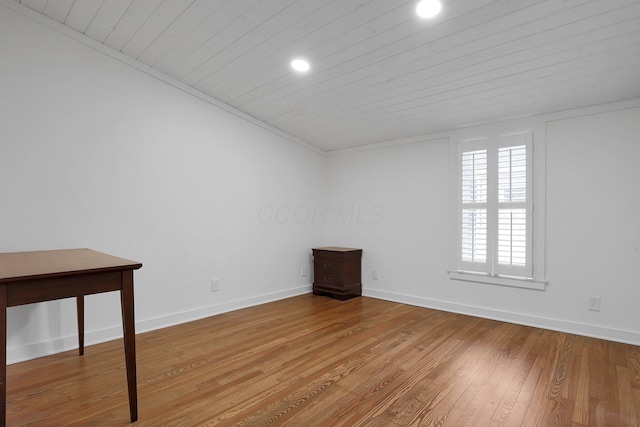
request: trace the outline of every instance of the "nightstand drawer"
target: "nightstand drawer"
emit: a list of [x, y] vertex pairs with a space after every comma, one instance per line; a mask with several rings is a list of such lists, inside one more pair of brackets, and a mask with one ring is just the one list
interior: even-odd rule
[[318, 271], [339, 272], [342, 266], [342, 262], [338, 259], [334, 259], [327, 257], [320, 257], [314, 261], [314, 269]]
[[341, 282], [341, 274], [328, 271], [314, 271], [314, 283], [322, 285], [332, 285], [339, 286]]

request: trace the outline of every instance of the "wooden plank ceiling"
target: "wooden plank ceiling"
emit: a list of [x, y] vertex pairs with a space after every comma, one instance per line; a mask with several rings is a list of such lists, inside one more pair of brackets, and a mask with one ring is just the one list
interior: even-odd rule
[[[414, 14], [416, 0], [15, 0], [20, 3], [204, 93], [322, 149], [327, 151], [440, 132], [466, 126], [640, 97], [640, 0], [443, 0], [443, 11], [435, 20], [421, 20]], [[312, 63], [312, 70], [303, 76], [292, 72], [288, 63], [294, 56], [304, 56]]]

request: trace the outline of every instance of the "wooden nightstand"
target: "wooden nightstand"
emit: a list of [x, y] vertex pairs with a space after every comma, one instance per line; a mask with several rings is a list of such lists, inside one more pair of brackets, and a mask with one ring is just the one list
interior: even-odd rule
[[314, 271], [313, 294], [318, 295], [328, 295], [340, 300], [344, 300], [359, 296], [362, 294], [361, 277], [361, 264], [362, 250], [360, 249], [333, 247], [312, 248], [314, 259]]

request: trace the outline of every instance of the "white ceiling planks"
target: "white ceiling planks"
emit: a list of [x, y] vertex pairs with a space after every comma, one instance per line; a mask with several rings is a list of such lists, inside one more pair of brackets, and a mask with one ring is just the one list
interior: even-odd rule
[[[433, 20], [421, 20], [414, 15], [416, 0], [14, 0], [206, 94], [327, 151], [434, 133], [476, 124], [640, 97], [640, 0], [443, 0], [443, 13]], [[293, 74], [288, 62], [295, 56], [306, 56], [313, 67], [307, 75]]]
[[192, 37], [186, 45], [178, 53], [178, 61], [174, 61], [171, 67], [164, 68], [161, 63], [155, 65], [158, 69], [183, 82], [185, 77], [194, 72], [211, 57], [218, 53], [223, 44], [220, 40], [228, 40], [230, 34], [235, 33], [239, 23], [243, 22], [243, 16], [251, 11], [260, 1], [256, 0], [247, 0], [245, 1], [228, 1], [200, 27], [201, 31], [194, 33], [197, 37]]
[[[341, 16], [348, 15], [354, 8], [354, 3], [336, 0], [328, 4], [332, 7], [327, 7], [326, 3], [311, 0], [295, 4], [310, 4], [319, 7], [316, 11], [311, 6], [307, 14], [301, 19], [294, 20], [277, 32], [268, 38], [254, 37], [251, 49], [227, 49], [224, 66], [219, 66], [196, 86], [206, 93], [214, 93], [222, 98], [223, 91], [233, 89], [231, 81], [237, 82], [238, 76], [242, 76], [245, 81], [252, 81], [254, 86], [256, 85], [255, 79], [261, 76], [264, 68], [258, 66], [270, 59], [272, 68], [279, 68], [288, 67], [287, 61], [295, 55], [299, 55], [308, 51], [308, 46], [312, 43], [311, 39], [320, 29]], [[251, 40], [247, 40], [243, 43], [251, 43]]]
[[[195, 87], [214, 70], [220, 66], [226, 66], [222, 53], [234, 49], [234, 45], [240, 45], [243, 40], [255, 39], [262, 37], [268, 38], [269, 31], [279, 26], [275, 18], [281, 15], [283, 10], [298, 1], [294, 0], [271, 0], [267, 2], [259, 2], [246, 12], [231, 25], [226, 26], [218, 35], [213, 43], [207, 43], [207, 58], [185, 76], [184, 81], [188, 84]], [[245, 49], [250, 51], [252, 47], [245, 45]], [[269, 25], [264, 24], [269, 21]]]
[[[133, 0], [117, 21], [115, 25], [104, 41], [104, 44], [120, 52], [147, 21], [158, 9], [164, 0]], [[111, 15], [112, 19], [117, 17], [117, 13]], [[113, 0], [109, 0], [109, 3], [113, 3]]]
[[98, 14], [95, 15], [85, 33], [89, 37], [99, 42], [104, 43], [107, 38], [112, 32], [123, 17], [125, 13], [130, 7], [133, 0], [123, 0], [119, 2], [107, 2], [103, 3]]
[[61, 0], [54, 2], [47, 1], [44, 8], [43, 13], [49, 17], [57, 21], [57, 22], [64, 23], [75, 0]]
[[[540, 43], [538, 35], [543, 35], [548, 32], [539, 30], [541, 23], [535, 21], [536, 15], [536, 8], [525, 8], [516, 21], [513, 16], [491, 20], [491, 26], [479, 25], [463, 30], [456, 28], [451, 36], [438, 39], [428, 47], [428, 55], [423, 54], [424, 49], [418, 48], [389, 59], [390, 66], [380, 74], [365, 68], [366, 75], [358, 75], [358, 80], [345, 82], [342, 86], [333, 85], [333, 91], [328, 93], [323, 87], [319, 89], [318, 97], [330, 98], [339, 93], [353, 105], [365, 102], [370, 105], [375, 99], [350, 96], [356, 91], [364, 92], [367, 88], [375, 88], [371, 92], [372, 96], [381, 101], [390, 96], [396, 99], [399, 90], [418, 97], [418, 92], [426, 92], [435, 87], [440, 92], [443, 88], [439, 85], [455, 81], [456, 72], [473, 79], [478, 72], [478, 67], [483, 65], [488, 69], [499, 70], [499, 66], [489, 60], [496, 58], [501, 59], [503, 64], [518, 64], [519, 58], [505, 58], [506, 53], [522, 51], [524, 42], [523, 37], [530, 36], [534, 39], [533, 43]], [[514, 20], [517, 24], [517, 36], [510, 40], [503, 40], [501, 35], [504, 30], [500, 25], [513, 25]], [[331, 114], [340, 114], [344, 112], [335, 97], [325, 112]], [[400, 75], [394, 64], [404, 64], [410, 71]], [[394, 85], [386, 87], [380, 85], [386, 81], [393, 81]], [[312, 120], [319, 119], [315, 112], [308, 117]], [[537, 61], [537, 57], [528, 52], [524, 54]], [[545, 50], [538, 55], [547, 55]], [[495, 73], [494, 78], [503, 77]]]
[[[525, 85], [534, 86], [536, 90], [543, 89], [546, 84], [545, 77], [556, 74], [556, 80], [562, 76], [568, 66], [570, 71], [563, 82], [570, 85], [572, 79], [580, 77], [580, 73], [587, 72], [596, 75], [595, 70], [590, 70], [578, 59], [586, 54], [599, 37], [603, 39], [599, 54], [590, 57], [599, 64], [604, 58], [608, 68], [615, 69], [611, 64], [611, 59], [627, 57], [625, 53], [614, 53], [612, 58], [603, 57], [609, 49], [617, 44], [629, 46], [628, 55], [638, 48], [632, 44], [640, 39], [635, 32], [619, 43], [608, 41], [605, 33], [589, 37], [592, 30], [596, 25], [603, 25], [605, 30], [611, 27], [612, 22], [620, 23], [630, 16], [638, 16], [637, 11], [621, 8], [603, 15], [597, 12], [588, 14], [597, 22], [585, 22], [587, 11], [568, 9], [565, 17], [561, 13], [552, 15], [541, 23], [535, 21], [528, 23], [525, 16], [536, 16], [528, 9], [513, 36], [528, 36], [500, 43], [500, 39], [487, 43], [480, 33], [472, 32], [466, 39], [468, 46], [445, 45], [441, 51], [442, 57], [435, 52], [422, 62], [428, 63], [429, 59], [437, 66], [428, 68], [415, 67], [418, 71], [393, 80], [394, 84], [385, 86], [381, 81], [371, 85], [372, 91], [351, 87], [357, 83], [349, 84], [313, 98], [326, 108], [321, 111], [311, 106], [305, 116], [287, 114], [268, 121], [279, 127], [290, 128], [295, 132], [307, 127], [314, 127], [317, 123], [331, 121], [333, 131], [337, 132], [358, 125], [393, 122], [405, 118], [404, 122], [413, 123], [421, 117], [428, 117], [445, 110], [451, 114], [457, 114], [456, 105], [466, 109], [475, 96], [482, 100], [506, 92], [526, 89]], [[503, 55], [511, 48], [517, 54], [524, 41], [532, 45], [542, 42], [537, 51], [528, 51], [514, 57]], [[629, 32], [633, 24], [639, 30], [637, 18], [631, 22], [627, 21], [616, 32]], [[571, 39], [565, 39], [569, 19], [573, 19], [576, 29]], [[339, 94], [338, 90], [370, 93], [370, 97], [358, 98], [351, 93]], [[395, 83], [409, 75], [414, 78], [402, 87]], [[549, 51], [555, 48], [562, 52], [549, 58]], [[484, 64], [486, 70], [478, 76], [478, 66]], [[569, 61], [566, 56], [573, 53], [577, 60]], [[593, 6], [600, 6], [605, 2], [592, 2]], [[347, 107], [341, 103], [341, 98], [348, 101]], [[635, 9], [639, 6], [637, 2], [629, 7]], [[496, 37], [501, 33], [492, 33], [490, 37]], [[489, 51], [481, 46], [493, 46]], [[458, 63], [452, 63], [455, 54]], [[509, 17], [509, 22], [513, 23], [513, 17]], [[567, 43], [556, 43], [562, 39]], [[456, 74], [462, 77], [456, 80]], [[637, 62], [637, 57], [630, 61]]]
[[210, 2], [211, 9], [202, 15], [205, 19], [192, 21], [191, 26], [183, 29], [183, 34], [176, 44], [159, 46], [153, 48], [158, 51], [148, 64], [168, 74], [171, 69], [185, 60], [188, 56], [215, 36], [222, 27], [225, 21], [229, 18], [228, 14], [229, 8], [232, 3], [227, 0], [215, 1]]
[[153, 14], [137, 29], [135, 33], [123, 47], [120, 52], [133, 58], [138, 58], [147, 48], [151, 46], [158, 37], [171, 27], [176, 20], [179, 20], [188, 8], [193, 5], [194, 0], [173, 0], [171, 1], [164, 1], [155, 9]]
[[66, 17], [65, 21], [63, 23], [73, 29], [81, 33], [85, 33], [87, 29], [99, 12], [104, 0], [83, 0], [74, 2]]
[[[349, 30], [343, 33], [336, 33], [334, 37], [320, 41], [319, 45], [308, 50], [305, 54], [315, 63], [313, 77], [306, 86], [309, 94], [313, 95], [312, 89], [318, 86], [319, 81], [331, 80], [336, 83], [336, 78], [353, 73], [363, 66], [374, 64], [384, 54], [382, 50], [387, 46], [391, 46], [399, 40], [405, 37], [408, 31], [406, 10], [408, 3], [399, 9], [394, 2], [384, 2], [385, 8], [379, 15], [370, 16], [370, 20], [362, 20], [357, 24], [341, 26]], [[271, 68], [268, 72], [262, 75], [256, 88], [248, 92], [231, 94], [225, 93], [223, 99], [235, 106], [242, 106], [254, 101], [269, 105], [273, 98], [282, 100], [289, 92], [297, 93], [298, 89], [297, 85], [286, 87], [289, 80], [287, 74], [283, 75], [280, 69]], [[323, 92], [323, 88], [318, 89]]]
[[[347, 37], [347, 33], [373, 19], [397, 8], [394, 2], [380, 0], [367, 2], [341, 14], [333, 13], [337, 11], [344, 11], [343, 6], [335, 7], [333, 3], [327, 8], [320, 11], [321, 17], [309, 16], [314, 26], [307, 25], [304, 19], [301, 24], [308, 29], [302, 36], [298, 31], [293, 33], [287, 32], [290, 44], [286, 46], [287, 41], [283, 40], [284, 52], [279, 51], [277, 43], [271, 47], [272, 55], [265, 57], [259, 65], [265, 64], [249, 74], [245, 73], [234, 79], [244, 79], [238, 83], [233, 85], [219, 83], [210, 89], [210, 93], [219, 93], [222, 100], [233, 104], [232, 100], [248, 92], [267, 89], [262, 87], [278, 81], [285, 86], [289, 84], [297, 84], [300, 80], [297, 76], [293, 76], [284, 70], [288, 70], [288, 59], [293, 55], [303, 55], [309, 58], [313, 63], [313, 71], [309, 80], [305, 83], [305, 87], [310, 88], [320, 72], [328, 67], [325, 62], [324, 54], [317, 51], [322, 47], [339, 43], [342, 50], [355, 41]], [[355, 2], [343, 2], [343, 4], [353, 6]], [[253, 99], [257, 99], [258, 93], [254, 92]], [[279, 96], [283, 97], [285, 93], [280, 91]], [[247, 55], [254, 56], [250, 51]], [[292, 92], [297, 92], [297, 88]]]
[[[302, 33], [300, 26], [306, 24], [306, 19], [299, 22], [298, 17], [308, 13], [312, 16], [323, 7], [323, 3], [316, 0], [299, 0], [291, 3], [270, 18], [269, 22], [264, 21], [247, 31], [242, 31], [242, 36], [233, 40], [218, 53], [210, 58], [199, 70], [199, 74], [194, 80], [193, 86], [206, 93], [210, 91], [217, 94], [221, 94], [221, 88], [228, 88], [223, 81], [221, 74], [227, 78], [247, 73], [246, 66], [250, 66], [258, 59], [263, 61], [270, 56], [274, 68], [278, 68], [296, 53], [301, 53], [292, 48], [293, 44]], [[255, 86], [254, 79], [259, 76], [253, 75], [253, 77], [245, 77], [245, 81], [251, 80]], [[249, 64], [241, 61], [242, 57], [250, 59]], [[289, 51], [288, 56], [282, 56], [283, 51]], [[321, 20], [316, 20], [316, 24], [320, 24]], [[309, 26], [304, 31], [309, 32]], [[225, 70], [225, 74], [220, 73]], [[298, 49], [304, 51], [307, 49]]]
[[165, 28], [162, 28], [160, 33], [143, 51], [137, 58], [146, 64], [151, 64], [156, 67], [158, 61], [185, 39], [187, 35], [204, 23], [210, 17], [217, 11], [224, 2], [224, 0], [196, 0], [169, 25]]
[[[315, 86], [310, 85], [307, 93], [322, 104], [322, 100], [330, 100], [333, 109], [340, 110], [340, 101], [336, 96], [357, 104], [370, 103], [361, 96], [351, 97], [354, 92], [369, 93], [378, 97], [388, 96], [389, 91], [395, 96], [406, 78], [412, 80], [410, 92], [416, 83], [423, 87], [437, 72], [433, 66], [443, 66], [446, 73], [450, 72], [449, 62], [456, 56], [464, 60], [462, 67], [467, 68], [469, 61], [466, 56], [475, 50], [453, 50], [467, 43], [475, 41], [482, 36], [483, 26], [477, 15], [473, 13], [468, 13], [466, 24], [462, 27], [454, 23], [446, 27], [447, 22], [440, 23], [438, 31], [421, 37], [420, 33], [393, 43], [365, 53], [355, 58], [347, 65], [352, 71], [348, 73], [341, 72], [335, 73], [335, 67], [330, 69]], [[474, 22], [476, 25], [462, 35], [461, 30], [470, 27], [469, 22]], [[281, 98], [288, 94], [280, 92], [275, 95]], [[329, 81], [331, 86], [329, 92], [325, 86]], [[316, 110], [310, 119], [315, 119]], [[263, 100], [255, 99], [254, 104]], [[381, 35], [388, 40], [388, 35]], [[401, 68], [407, 71], [399, 72]]]
[[[405, 86], [406, 90], [402, 91], [396, 87], [396, 94], [372, 95], [359, 102], [336, 106], [335, 111], [327, 107], [321, 112], [315, 111], [307, 116], [312, 120], [323, 121], [333, 116], [332, 122], [334, 127], [344, 123], [351, 123], [361, 117], [371, 120], [384, 120], [390, 107], [406, 115], [413, 111], [420, 115], [441, 112], [448, 105], [468, 104], [476, 95], [483, 99], [490, 94], [497, 95], [501, 93], [508, 95], [510, 90], [521, 90], [531, 86], [538, 90], [555, 81], [567, 84], [585, 75], [594, 75], [600, 72], [599, 67], [606, 70], [612, 70], [627, 65], [637, 63], [634, 55], [640, 47], [636, 44], [625, 45], [638, 40], [638, 34], [632, 32], [631, 36], [619, 36], [624, 52], [611, 49], [610, 40], [595, 43], [579, 49], [565, 50], [531, 59], [524, 54], [514, 61], [501, 58], [480, 65], [475, 64], [430, 78], [430, 82], [421, 89], [411, 91], [417, 87], [410, 84]], [[274, 120], [267, 120], [277, 125], [286, 126], [291, 123]], [[309, 123], [298, 120], [298, 126], [303, 127]], [[553, 66], [553, 74], [549, 71]], [[433, 105], [433, 111], [428, 110]]]

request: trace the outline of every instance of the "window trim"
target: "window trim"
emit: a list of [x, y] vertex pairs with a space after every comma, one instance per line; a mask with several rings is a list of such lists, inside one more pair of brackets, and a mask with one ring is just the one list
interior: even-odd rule
[[545, 290], [548, 281], [539, 281], [532, 279], [517, 277], [497, 276], [493, 276], [486, 274], [471, 272], [456, 270], [458, 271], [448, 271], [449, 278], [452, 280], [464, 281], [495, 285], [515, 287], [537, 290]]
[[[451, 186], [452, 231], [455, 238], [452, 253], [451, 268], [447, 272], [451, 280], [507, 286], [538, 290], [544, 290], [547, 284], [545, 267], [546, 261], [545, 255], [546, 243], [545, 204], [545, 156], [545, 138], [544, 123], [496, 127], [492, 126], [465, 130], [453, 135], [450, 141], [451, 175], [452, 173]], [[462, 147], [474, 141], [493, 140], [499, 145], [500, 136], [527, 133], [531, 135], [528, 144], [531, 160], [528, 164], [531, 179], [528, 180], [527, 188], [531, 193], [526, 202], [531, 204], [532, 229], [530, 233], [531, 243], [531, 277], [510, 276], [504, 272], [500, 274], [489, 272], [470, 271], [464, 268], [461, 258], [461, 229], [460, 224], [462, 209], [461, 186], [461, 159]]]

